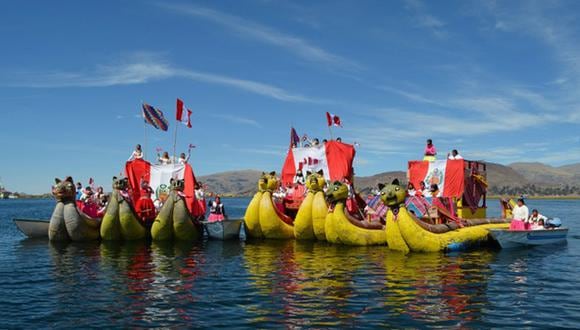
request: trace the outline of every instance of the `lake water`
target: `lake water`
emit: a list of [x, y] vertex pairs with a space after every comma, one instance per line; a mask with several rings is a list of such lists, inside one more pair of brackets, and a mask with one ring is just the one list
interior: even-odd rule
[[[539, 208], [542, 213], [560, 217], [570, 229], [567, 245], [511, 251], [493, 249], [447, 254], [411, 254], [406, 256], [389, 251], [386, 247], [348, 247], [290, 241], [227, 242], [209, 241], [196, 244], [95, 243], [81, 244], [53, 244], [45, 240], [27, 240], [11, 222], [14, 217], [49, 218], [54, 204], [52, 200], [0, 200], [0, 328], [171, 327], [245, 328], [344, 327], [370, 328], [383, 327], [519, 327], [580, 327], [580, 201], [529, 201], [529, 208]], [[226, 206], [231, 216], [242, 216], [248, 199], [225, 199]], [[489, 215], [496, 215], [500, 212], [496, 201], [491, 201]]]

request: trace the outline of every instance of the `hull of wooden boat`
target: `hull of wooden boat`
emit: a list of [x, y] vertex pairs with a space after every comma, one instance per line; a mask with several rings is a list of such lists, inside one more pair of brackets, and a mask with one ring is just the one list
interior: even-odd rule
[[242, 222], [244, 220], [238, 219], [233, 220], [226, 220], [215, 222], [205, 222], [204, 225], [206, 228], [209, 238], [213, 239], [222, 240], [226, 240], [239, 239]]
[[19, 218], [13, 220], [18, 229], [29, 238], [48, 238], [48, 233], [50, 220], [34, 219], [17, 219]]
[[[501, 223], [483, 224], [460, 228], [442, 233], [434, 233], [422, 227], [414, 216], [408, 212], [405, 207], [401, 207], [396, 217], [396, 221], [402, 237], [411, 251], [418, 252], [431, 252], [455, 250], [461, 250], [484, 242], [488, 240], [489, 234], [488, 229], [497, 228], [504, 229], [509, 227], [509, 223]], [[393, 213], [390, 209], [387, 213]]]
[[513, 231], [502, 229], [488, 229], [493, 239], [497, 241], [502, 248], [516, 248], [528, 246], [533, 246], [555, 244], [560, 244], [566, 242], [568, 230], [567, 228], [557, 228], [559, 229], [545, 230], [535, 230]]

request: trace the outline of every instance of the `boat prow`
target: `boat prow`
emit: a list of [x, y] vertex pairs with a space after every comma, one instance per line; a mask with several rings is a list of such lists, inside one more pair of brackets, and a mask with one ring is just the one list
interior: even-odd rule
[[241, 226], [243, 221], [242, 219], [234, 219], [230, 220], [226, 220], [214, 222], [210, 222], [204, 221], [203, 224], [205, 227], [209, 237], [212, 239], [222, 240], [226, 240], [239, 239], [240, 235]]
[[46, 219], [25, 219], [15, 218], [13, 220], [18, 229], [28, 237], [31, 238], [48, 238], [48, 232], [50, 220]]
[[562, 227], [562, 228], [539, 230], [518, 230], [518, 231], [506, 229], [488, 229], [493, 239], [497, 241], [502, 248], [514, 248], [530, 246], [534, 246], [554, 244], [561, 244], [567, 241], [568, 228]]

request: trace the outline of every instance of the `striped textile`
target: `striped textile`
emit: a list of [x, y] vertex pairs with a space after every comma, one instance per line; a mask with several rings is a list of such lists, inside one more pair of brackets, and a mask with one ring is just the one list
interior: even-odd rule
[[143, 106], [143, 117], [146, 123], [150, 124], [157, 129], [160, 129], [167, 132], [169, 126], [168, 122], [165, 118], [162, 111], [153, 107], [149, 104], [143, 103], [142, 108]]
[[378, 218], [384, 218], [388, 210], [388, 208], [382, 201], [378, 195], [374, 196], [370, 195], [367, 199], [367, 206], [375, 211]]

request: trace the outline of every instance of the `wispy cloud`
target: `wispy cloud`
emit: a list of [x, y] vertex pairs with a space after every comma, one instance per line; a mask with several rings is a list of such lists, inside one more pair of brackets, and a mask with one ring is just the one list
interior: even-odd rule
[[255, 120], [249, 118], [238, 116], [227, 114], [216, 114], [211, 116], [213, 116], [213, 117], [225, 120], [234, 123], [238, 124], [254, 126], [255, 127], [260, 128], [263, 126]]
[[241, 35], [271, 45], [282, 48], [308, 61], [327, 65], [333, 68], [348, 71], [358, 71], [362, 70], [362, 66], [356, 62], [330, 52], [319, 46], [315, 45], [304, 39], [278, 31], [270, 27], [236, 16], [228, 14], [212, 9], [194, 5], [158, 3], [158, 6], [177, 13], [204, 19], [220, 25]]
[[168, 63], [153, 56], [141, 56], [131, 57], [123, 62], [111, 65], [99, 65], [95, 69], [75, 72], [65, 71], [33, 72], [3, 72], [0, 76], [0, 86], [11, 87], [46, 88], [89, 87], [108, 87], [112, 86], [142, 84], [173, 78], [180, 78], [200, 82], [225, 86], [287, 102], [326, 103], [333, 103], [328, 100], [314, 98], [291, 92], [280, 87], [265, 83], [222, 75], [173, 67]]
[[425, 28], [431, 31], [435, 36], [439, 38], [443, 38], [447, 36], [447, 31], [443, 28], [447, 25], [444, 21], [429, 13], [424, 3], [419, 0], [405, 0], [405, 8], [413, 14], [413, 21], [417, 27]]

